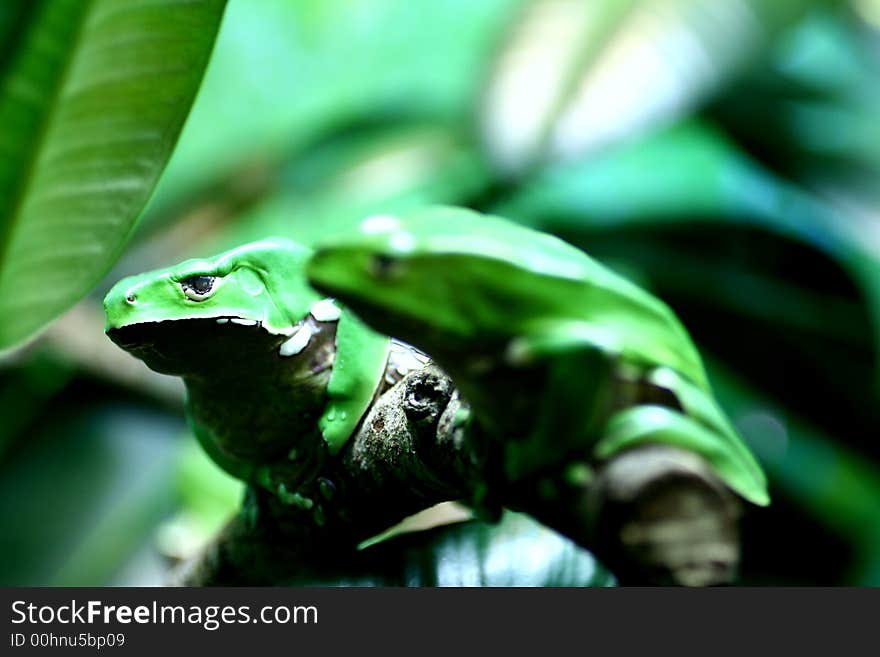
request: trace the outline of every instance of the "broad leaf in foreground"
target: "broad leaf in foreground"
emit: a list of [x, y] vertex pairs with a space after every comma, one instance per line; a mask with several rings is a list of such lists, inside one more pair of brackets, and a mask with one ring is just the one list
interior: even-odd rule
[[8, 35], [0, 46], [0, 318], [0, 351], [22, 343], [85, 295], [116, 259], [168, 159], [199, 86], [224, 9], [224, 0], [136, 2], [132, 0], [54, 0], [23, 4], [23, 11], [0, 13], [0, 21], [15, 21], [14, 29], [0, 29], [0, 36]]

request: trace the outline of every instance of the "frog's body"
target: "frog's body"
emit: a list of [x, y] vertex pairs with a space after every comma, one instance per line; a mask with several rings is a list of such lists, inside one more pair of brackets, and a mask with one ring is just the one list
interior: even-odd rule
[[[232, 474], [307, 507], [311, 501], [277, 483], [314, 477], [319, 462], [343, 448], [389, 372], [390, 334], [408, 341], [440, 360], [472, 405], [477, 421], [507, 442], [507, 475], [516, 479], [578, 450], [603, 459], [638, 443], [665, 442], [701, 453], [733, 490], [759, 505], [768, 502], [763, 474], [713, 399], [699, 355], [680, 322], [663, 303], [560, 240], [499, 219], [452, 208], [432, 208], [403, 217], [375, 216], [364, 221], [360, 232], [314, 252], [289, 240], [273, 239], [247, 245], [208, 260], [195, 260], [120, 281], [105, 298], [108, 335], [156, 370], [184, 377], [189, 393], [189, 414], [196, 433], [210, 455]], [[527, 436], [515, 435], [524, 422], [521, 406], [529, 411]], [[346, 303], [341, 306], [315, 292], [315, 286]], [[539, 404], [520, 404], [518, 398], [540, 398]]]
[[[376, 329], [412, 342], [439, 360], [476, 408], [478, 420], [509, 440], [517, 424], [503, 423], [504, 409], [481, 404], [488, 384], [510, 379], [511, 373], [541, 362], [547, 371], [536, 426], [522, 440], [513, 440], [506, 456], [509, 476], [517, 477], [552, 460], [554, 448], [588, 450], [601, 459], [638, 444], [662, 441], [701, 453], [732, 489], [756, 504], [768, 503], [764, 474], [713, 399], [699, 355], [682, 325], [664, 303], [593, 261], [586, 254], [558, 239], [497, 218], [462, 209], [441, 207], [421, 210], [405, 216], [376, 216], [362, 222], [360, 232], [328, 243], [308, 261], [310, 282], [345, 302]], [[669, 404], [651, 401], [657, 389], [672, 392]], [[486, 374], [493, 369], [504, 371], [493, 379]]]

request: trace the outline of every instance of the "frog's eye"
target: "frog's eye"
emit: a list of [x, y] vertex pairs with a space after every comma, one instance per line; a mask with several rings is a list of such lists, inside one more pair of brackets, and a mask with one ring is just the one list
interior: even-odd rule
[[195, 301], [201, 301], [209, 297], [213, 290], [216, 280], [216, 276], [196, 275], [180, 281], [180, 285], [186, 297]]
[[377, 278], [384, 279], [389, 279], [400, 273], [401, 268], [401, 264], [397, 258], [383, 254], [373, 255], [370, 261], [370, 273]]

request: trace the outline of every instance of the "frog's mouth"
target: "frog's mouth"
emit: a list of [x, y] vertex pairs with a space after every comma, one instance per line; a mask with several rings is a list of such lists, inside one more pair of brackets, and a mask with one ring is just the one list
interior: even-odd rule
[[255, 360], [276, 358], [279, 347], [285, 340], [287, 336], [270, 333], [259, 322], [238, 317], [229, 316], [208, 318], [167, 320], [135, 323], [107, 329], [106, 334], [116, 345], [140, 359], [157, 372], [177, 375], [198, 371], [208, 372], [225, 368], [230, 371], [236, 368], [253, 366]]
[[314, 375], [330, 367], [335, 352], [336, 322], [315, 319], [311, 314], [284, 333], [270, 331], [258, 321], [233, 316], [141, 322], [110, 328], [105, 332], [115, 344], [146, 363], [150, 368], [160, 373], [176, 375], [201, 374], [211, 376], [218, 376], [276, 367], [280, 364], [306, 369]]

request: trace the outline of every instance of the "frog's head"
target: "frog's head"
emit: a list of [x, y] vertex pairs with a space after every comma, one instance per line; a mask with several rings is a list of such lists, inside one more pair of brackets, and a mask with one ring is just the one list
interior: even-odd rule
[[[340, 299], [379, 331], [425, 346], [429, 351], [459, 344], [476, 345], [485, 338], [488, 342], [507, 333], [506, 321], [525, 298], [531, 300], [528, 291], [539, 283], [540, 275], [574, 279], [584, 275], [581, 255], [573, 256], [573, 248], [558, 239], [494, 217], [459, 208], [435, 207], [408, 214], [405, 218], [388, 215], [370, 216], [359, 225], [359, 230], [321, 244], [305, 268], [310, 282], [320, 290]], [[534, 304], [540, 304], [545, 294], [534, 294]]]
[[210, 259], [189, 260], [169, 268], [147, 272], [121, 280], [110, 290], [104, 301], [107, 335], [118, 345], [144, 361], [152, 368], [163, 373], [179, 374], [199, 370], [198, 365], [230, 363], [234, 358], [252, 358], [255, 352], [274, 350], [289, 337], [319, 297], [306, 283], [303, 266], [311, 250], [292, 241], [274, 238], [243, 246]]

